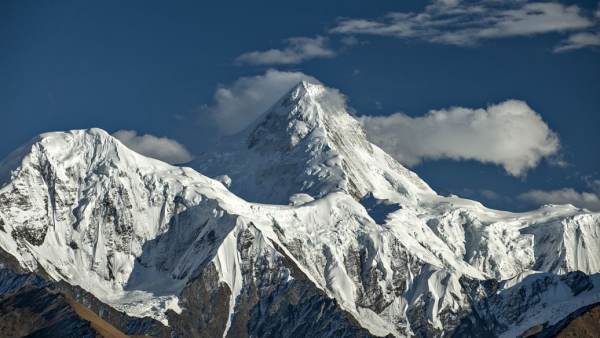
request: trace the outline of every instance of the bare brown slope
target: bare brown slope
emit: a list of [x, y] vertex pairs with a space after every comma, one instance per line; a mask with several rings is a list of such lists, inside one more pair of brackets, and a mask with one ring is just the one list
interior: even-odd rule
[[586, 312], [574, 319], [569, 323], [558, 333], [557, 337], [562, 338], [571, 338], [575, 337], [580, 338], [594, 338], [600, 336], [600, 304], [596, 304]]
[[67, 301], [79, 316], [81, 318], [89, 322], [90, 322], [91, 326], [96, 332], [99, 335], [105, 338], [125, 338], [129, 337], [109, 323], [105, 321], [101, 318], [95, 313], [84, 306], [70, 299]]
[[88, 337], [125, 338], [129, 337], [88, 309], [62, 293], [43, 287], [28, 285], [14, 292], [0, 296], [0, 332], [3, 337]]
[[118, 338], [129, 337], [120, 330], [74, 299], [69, 293], [54, 288], [52, 284], [33, 274], [25, 273], [16, 273], [6, 269], [0, 269], [0, 336], [5, 337], [95, 337]]
[[533, 338], [592, 338], [600, 337], [600, 303], [596, 303], [581, 308], [573, 312], [556, 324], [549, 326], [546, 323], [534, 326], [523, 333], [520, 337]]
[[0, 301], [0, 331], [3, 337], [21, 337], [25, 336], [36, 337], [50, 337], [54, 336], [67, 337], [95, 337], [96, 333], [89, 322], [79, 317], [64, 295], [41, 286], [28, 285], [16, 291], [1, 296]]

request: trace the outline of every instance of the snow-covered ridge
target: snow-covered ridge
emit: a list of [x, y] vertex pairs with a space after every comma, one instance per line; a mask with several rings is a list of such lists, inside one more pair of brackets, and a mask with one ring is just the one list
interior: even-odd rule
[[[598, 296], [595, 278], [590, 289], [571, 300], [563, 274], [578, 270], [590, 275], [600, 273], [600, 215], [568, 206], [549, 206], [527, 213], [512, 213], [487, 209], [476, 201], [436, 195], [420, 178], [366, 140], [359, 124], [324, 86], [301, 83], [282, 99], [239, 141], [244, 146], [225, 157], [207, 156], [208, 166], [232, 177], [232, 189], [248, 198], [265, 192], [265, 199], [282, 204], [262, 204], [250, 202], [227, 190], [228, 179], [213, 180], [189, 168], [176, 167], [138, 155], [102, 130], [94, 129], [42, 134], [0, 164], [0, 248], [17, 259], [22, 268], [32, 271], [42, 270], [54, 279], [81, 286], [106, 303], [137, 317], [147, 315], [168, 323], [167, 308], [184, 315], [192, 301], [187, 291], [201, 281], [209, 283], [212, 273], [228, 291], [224, 295], [229, 313], [220, 335], [239, 328], [239, 314], [252, 304], [250, 295], [293, 285], [300, 274], [374, 335], [448, 335], [456, 327], [487, 297], [483, 289], [486, 280], [496, 281], [501, 297], [493, 298], [497, 309], [486, 314], [501, 322], [495, 333], [520, 329], [521, 323], [560, 319], [555, 310], [550, 317], [541, 318], [532, 312], [511, 316], [516, 311], [511, 296], [539, 275], [560, 290], [560, 300], [566, 309]], [[539, 308], [557, 294], [545, 291], [531, 296], [527, 304]], [[292, 206], [286, 201], [294, 194]]]

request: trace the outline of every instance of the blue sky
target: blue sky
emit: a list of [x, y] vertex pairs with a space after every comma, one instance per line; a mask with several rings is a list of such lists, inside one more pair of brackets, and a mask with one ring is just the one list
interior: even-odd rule
[[[236, 105], [247, 106], [248, 85], [268, 91], [262, 99], [266, 102], [281, 89], [273, 89], [308, 75], [345, 94], [352, 109], [360, 116], [379, 116], [380, 136], [372, 139], [407, 164], [442, 194], [453, 193], [482, 200], [488, 206], [522, 211], [542, 203], [567, 202], [600, 210], [600, 160], [597, 137], [600, 128], [600, 16], [597, 1], [566, 2], [520, 1], [442, 1], [433, 2], [413, 1], [301, 1], [220, 2], [104, 1], [91, 2], [71, 1], [3, 1], [0, 5], [0, 158], [40, 132], [95, 127], [99, 127], [125, 137], [134, 146], [152, 150], [164, 144], [171, 154], [178, 153], [180, 162], [212, 146], [220, 133], [228, 131], [217, 121], [245, 121]], [[467, 121], [483, 119], [482, 130], [469, 129]], [[451, 124], [435, 122], [439, 115], [450, 116]], [[406, 130], [423, 130], [407, 141]], [[255, 110], [266, 103], [249, 102]], [[504, 145], [517, 148], [507, 152], [500, 149]], [[524, 113], [513, 119], [514, 109]], [[507, 100], [524, 105], [506, 105]]]

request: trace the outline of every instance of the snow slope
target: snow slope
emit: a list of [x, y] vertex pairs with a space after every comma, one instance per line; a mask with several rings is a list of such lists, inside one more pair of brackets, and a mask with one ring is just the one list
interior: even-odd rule
[[[583, 299], [595, 299], [600, 295], [595, 278], [582, 297], [568, 281], [577, 269], [590, 276], [599, 273], [600, 215], [569, 206], [548, 206], [526, 213], [511, 213], [488, 209], [476, 201], [436, 195], [420, 178], [367, 141], [360, 125], [326, 87], [302, 82], [274, 105], [263, 118], [237, 138], [239, 147], [227, 155], [207, 154], [197, 164], [211, 175], [228, 175], [232, 183], [224, 176], [215, 181], [189, 168], [176, 167], [138, 155], [102, 130], [94, 129], [42, 134], [0, 163], [0, 248], [16, 259], [24, 270], [43, 272], [51, 278], [84, 288], [102, 301], [130, 315], [153, 317], [191, 336], [210, 328], [211, 335], [235, 335], [242, 329], [264, 335], [270, 324], [263, 317], [278, 312], [281, 323], [291, 323], [298, 313], [281, 313], [280, 302], [288, 303], [306, 318], [319, 314], [314, 304], [331, 309], [313, 321], [328, 324], [322, 327], [291, 327], [297, 333], [327, 336], [358, 335], [361, 326], [374, 335], [446, 336], [464, 325], [466, 318], [475, 314], [496, 324], [485, 328], [496, 334], [513, 334], [529, 324], [558, 320], [563, 310], [585, 305]], [[192, 327], [184, 318], [201, 318], [206, 312], [215, 320], [206, 319], [206, 327]], [[535, 276], [547, 276], [554, 288], [541, 288], [530, 280]], [[524, 287], [534, 301], [525, 302], [528, 312], [517, 298]], [[562, 305], [550, 312], [539, 310], [559, 298]], [[315, 303], [305, 304], [296, 294], [310, 294]], [[291, 329], [282, 324], [276, 330]]]

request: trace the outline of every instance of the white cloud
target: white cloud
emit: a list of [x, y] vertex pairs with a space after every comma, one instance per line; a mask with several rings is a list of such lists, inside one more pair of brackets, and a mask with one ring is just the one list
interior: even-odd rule
[[214, 95], [215, 103], [211, 106], [203, 108], [201, 112], [203, 118], [206, 114], [217, 123], [220, 130], [226, 134], [233, 134], [242, 130], [246, 127], [269, 108], [282, 96], [295, 85], [303, 80], [319, 83], [315, 78], [300, 72], [287, 72], [270, 69], [265, 72], [265, 74], [251, 77], [241, 77], [229, 86], [222, 86], [217, 89]]
[[600, 33], [581, 32], [569, 36], [569, 37], [561, 42], [554, 50], [554, 52], [564, 52], [583, 48], [588, 47], [595, 47], [600, 46]]
[[297, 37], [286, 39], [286, 47], [282, 49], [271, 49], [264, 51], [254, 51], [245, 53], [239, 56], [236, 60], [237, 63], [241, 63], [258, 65], [273, 64], [297, 64], [315, 58], [329, 58], [334, 57], [336, 53], [327, 46], [327, 38], [319, 36], [315, 38], [301, 37]]
[[379, 19], [343, 19], [329, 32], [343, 34], [362, 34], [386, 36], [391, 36], [403, 39], [417, 39], [437, 43], [456, 45], [471, 45], [486, 39], [533, 35], [554, 32], [564, 32], [581, 30], [595, 25], [591, 14], [586, 16], [578, 6], [567, 6], [554, 2], [496, 1], [482, 1], [475, 3], [462, 3], [457, 0], [439, 0], [426, 7], [423, 11], [418, 13], [406, 12], [392, 12]]
[[431, 111], [423, 117], [412, 117], [399, 113], [388, 116], [366, 116], [361, 118], [370, 139], [401, 162], [408, 165], [414, 165], [428, 159], [472, 160], [500, 165], [512, 176], [522, 176], [530, 169], [536, 167], [541, 159], [555, 154], [559, 151], [560, 145], [558, 137], [550, 129], [540, 116], [523, 101], [509, 100], [483, 109], [473, 109], [458, 107]]
[[145, 156], [161, 160], [171, 164], [179, 164], [191, 161], [193, 157], [185, 147], [176, 141], [165, 137], [158, 137], [148, 134], [138, 135], [136, 131], [130, 130], [119, 130], [111, 135], [118, 139], [129, 148]]
[[598, 194], [589, 192], [578, 192], [571, 188], [563, 188], [563, 189], [547, 191], [541, 190], [532, 190], [520, 195], [519, 199], [538, 205], [547, 204], [571, 204], [577, 207], [584, 208], [594, 211], [600, 211], [600, 197]]

